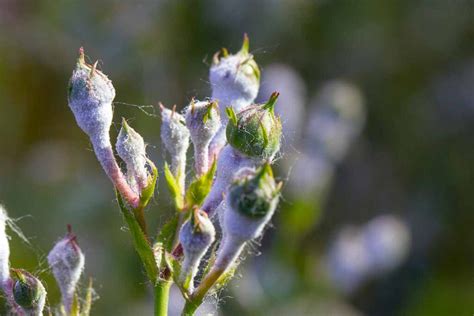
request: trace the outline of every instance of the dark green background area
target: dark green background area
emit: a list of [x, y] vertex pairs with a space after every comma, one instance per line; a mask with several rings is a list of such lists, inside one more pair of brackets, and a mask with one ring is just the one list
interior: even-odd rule
[[[305, 240], [307, 251], [298, 260], [320, 256], [332, 234], [341, 226], [350, 223], [363, 223], [382, 210], [398, 213], [414, 222], [415, 253], [403, 267], [347, 299], [318, 289], [317, 284], [303, 297], [300, 292], [290, 292], [280, 304], [287, 307], [305, 300], [310, 304], [332, 299], [342, 300], [369, 315], [472, 315], [474, 311], [474, 188], [474, 3], [470, 1], [331, 1], [327, 0], [313, 1], [236, 1], [40, 1], [0, 0], [0, 200], [31, 241], [32, 248], [13, 236], [11, 243], [13, 266], [37, 273], [46, 283], [51, 304], [59, 302], [58, 290], [47, 268], [45, 256], [56, 240], [66, 232], [66, 224], [71, 223], [86, 257], [86, 276], [93, 276], [99, 299], [93, 307], [93, 315], [139, 315], [150, 306], [151, 296], [144, 285], [144, 277], [115, 203], [112, 187], [96, 160], [86, 137], [76, 125], [66, 102], [67, 84], [77, 57], [78, 48], [83, 46], [90, 62], [99, 59], [99, 66], [112, 80], [117, 92], [112, 135], [115, 139], [122, 115], [146, 139], [151, 158], [161, 167], [165, 156], [160, 146], [158, 101], [181, 108], [194, 96], [201, 98], [209, 96], [208, 69], [212, 54], [222, 46], [237, 51], [244, 31], [250, 35], [252, 52], [264, 73], [267, 65], [278, 62], [291, 65], [304, 77], [310, 97], [327, 79], [342, 78], [350, 80], [359, 86], [366, 98], [368, 115], [364, 131], [347, 158], [338, 168], [334, 185], [323, 208], [321, 222]], [[151, 224], [159, 227], [169, 216], [173, 206], [161, 179], [157, 194], [147, 215]], [[279, 247], [271, 241], [292, 237], [279, 235], [277, 218], [275, 226], [263, 241], [265, 259], [281, 260], [281, 266], [294, 269], [295, 263], [271, 255]], [[265, 314], [265, 310], [248, 310], [228, 297], [221, 305], [226, 315]], [[292, 203], [286, 199], [278, 213], [291, 209]], [[275, 285], [284, 276], [275, 274]]]

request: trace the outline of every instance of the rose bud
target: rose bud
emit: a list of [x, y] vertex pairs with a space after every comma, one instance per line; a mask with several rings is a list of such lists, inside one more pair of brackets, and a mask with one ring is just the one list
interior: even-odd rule
[[121, 159], [126, 163], [127, 171], [127, 176], [130, 186], [139, 194], [148, 184], [149, 173], [146, 168], [147, 163], [146, 150], [146, 146], [141, 135], [128, 125], [124, 118], [122, 121], [122, 127], [117, 138], [116, 147], [117, 152]]
[[110, 80], [100, 71], [96, 69], [97, 63], [90, 65], [85, 62], [83, 49], [81, 48], [79, 57], [71, 78], [69, 82], [68, 95], [68, 103], [80, 128], [88, 135], [92, 144], [97, 158], [101, 164], [104, 170], [113, 183], [116, 188], [130, 205], [134, 207], [138, 205], [139, 197], [129, 186], [115, 159], [110, 139], [109, 132], [113, 116], [112, 102], [115, 96], [115, 90]]
[[206, 213], [196, 208], [195, 208], [189, 220], [184, 223], [180, 231], [179, 237], [184, 253], [184, 260], [181, 269], [180, 282], [190, 291], [192, 291], [193, 285], [193, 280], [198, 270], [199, 264], [206, 252], [215, 239], [215, 230], [213, 225]]
[[68, 226], [68, 232], [66, 236], [56, 243], [52, 250], [50, 252], [47, 257], [49, 265], [52, 270], [53, 274], [60, 289], [62, 298], [62, 302], [66, 310], [69, 311], [71, 307], [77, 284], [83, 271], [85, 262], [84, 256], [77, 242], [76, 237], [72, 232], [70, 226]]
[[226, 199], [226, 206], [222, 225], [225, 235], [241, 241], [247, 241], [256, 238], [260, 236], [265, 226], [272, 216], [278, 203], [280, 190], [280, 185], [275, 182], [271, 168], [269, 164], [265, 164], [256, 172], [236, 180], [229, 189]]
[[222, 116], [223, 125], [213, 140], [210, 147], [210, 159], [212, 160], [215, 154], [217, 156], [225, 144], [225, 123], [228, 121], [224, 114], [227, 107], [232, 107], [237, 113], [251, 104], [255, 99], [257, 95], [260, 83], [260, 71], [258, 66], [253, 57], [249, 52], [249, 39], [245, 33], [241, 51], [231, 56], [225, 48], [214, 55], [212, 64], [209, 75], [212, 91], [212, 99], [219, 102], [220, 109]]
[[43, 311], [46, 299], [46, 291], [40, 280], [35, 277], [31, 274], [24, 270], [18, 269], [12, 269], [12, 275], [14, 279], [13, 292], [13, 297], [15, 302], [22, 310], [25, 316], [39, 316], [43, 315]]
[[272, 172], [270, 165], [266, 164], [256, 172], [250, 172], [247, 170], [241, 173], [235, 183], [230, 187], [225, 200], [219, 207], [219, 212], [224, 212], [219, 215], [222, 228], [223, 236], [213, 267], [205, 278], [215, 278], [226, 272], [236, 261], [247, 242], [260, 236], [273, 215], [278, 203], [281, 188], [281, 184], [276, 184]]
[[280, 147], [280, 143], [282, 131], [281, 119], [274, 114], [274, 107], [279, 94], [275, 92], [271, 96], [267, 103], [258, 105], [253, 105], [243, 110], [236, 115], [231, 108], [226, 109], [230, 119], [227, 125], [226, 132], [227, 140], [229, 144], [240, 152], [250, 157], [259, 158], [265, 160], [271, 160], [278, 151]]
[[171, 162], [171, 170], [173, 174], [179, 180], [181, 189], [184, 189], [185, 172], [186, 164], [186, 155], [189, 145], [190, 132], [186, 126], [185, 120], [183, 116], [175, 111], [175, 107], [171, 110], [166, 108], [160, 103], [162, 121], [161, 128], [161, 139], [166, 151], [170, 154]]
[[209, 167], [208, 159], [209, 157], [209, 145], [211, 141], [221, 127], [221, 122], [217, 102], [205, 101], [196, 101], [192, 100], [185, 113], [186, 124], [190, 132], [191, 139], [194, 146], [195, 166], [197, 174], [201, 175], [208, 171]]

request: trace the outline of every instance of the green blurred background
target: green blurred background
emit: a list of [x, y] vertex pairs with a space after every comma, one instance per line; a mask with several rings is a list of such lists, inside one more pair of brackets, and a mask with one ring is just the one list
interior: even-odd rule
[[[308, 97], [315, 94], [325, 81], [337, 78], [348, 79], [359, 87], [366, 100], [367, 116], [365, 127], [345, 158], [337, 167], [331, 187], [314, 224], [301, 239], [297, 250], [280, 245], [294, 237], [279, 227], [281, 215], [295, 208], [290, 196], [285, 197], [273, 226], [262, 241], [262, 255], [249, 254], [241, 276], [232, 281], [231, 290], [220, 293], [219, 306], [221, 315], [265, 315], [277, 309], [281, 315], [472, 315], [474, 311], [474, 197], [473, 190], [474, 172], [474, 3], [470, 1], [361, 1], [247, 0], [215, 1], [42, 1], [0, 0], [0, 200], [30, 240], [32, 247], [13, 236], [11, 265], [35, 271], [47, 284], [51, 305], [58, 302], [58, 290], [47, 270], [45, 255], [70, 222], [87, 257], [85, 275], [94, 277], [98, 299], [93, 308], [93, 315], [140, 315], [149, 313], [151, 295], [144, 283], [144, 277], [117, 209], [111, 185], [95, 159], [87, 138], [76, 125], [66, 101], [66, 87], [77, 57], [78, 48], [84, 46], [90, 63], [99, 59], [99, 66], [112, 80], [117, 92], [112, 133], [115, 139], [121, 117], [127, 117], [149, 144], [148, 153], [161, 169], [164, 155], [160, 145], [158, 101], [181, 108], [193, 97], [203, 98], [211, 94], [207, 78], [211, 55], [223, 46], [235, 52], [240, 46], [242, 34], [247, 31], [251, 40], [251, 49], [264, 74], [267, 66], [273, 63], [286, 63], [303, 77]], [[319, 263], [333, 235], [343, 225], [363, 223], [384, 210], [406, 218], [412, 230], [412, 245], [410, 255], [397, 269], [377, 280], [372, 280], [350, 295], [344, 295], [328, 286], [319, 273]], [[278, 267], [264, 284], [262, 299], [249, 305], [239, 297], [238, 287], [252, 264], [264, 269], [270, 263]], [[147, 213], [150, 222], [159, 227], [168, 217], [172, 208], [166, 188], [161, 182], [153, 206]], [[284, 294], [268, 292], [268, 288], [287, 288]], [[282, 168], [280, 178], [292, 177]], [[292, 155], [284, 153], [279, 162]]]

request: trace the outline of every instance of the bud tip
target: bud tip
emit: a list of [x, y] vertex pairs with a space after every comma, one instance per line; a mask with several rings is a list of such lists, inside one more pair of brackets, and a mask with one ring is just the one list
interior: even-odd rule
[[242, 46], [240, 51], [239, 53], [246, 55], [249, 53], [249, 38], [247, 34], [248, 33], [244, 33]]

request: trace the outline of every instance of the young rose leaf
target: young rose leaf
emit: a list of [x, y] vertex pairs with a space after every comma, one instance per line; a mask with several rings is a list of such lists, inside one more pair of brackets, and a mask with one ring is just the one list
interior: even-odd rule
[[79, 316], [79, 310], [80, 310], [78, 298], [76, 293], [73, 298], [73, 299], [70, 312], [69, 315], [72, 316]]
[[210, 191], [212, 186], [213, 180], [216, 170], [216, 161], [215, 159], [209, 171], [191, 183], [186, 193], [186, 208], [190, 209], [195, 206], [200, 206]]
[[227, 270], [223, 275], [221, 275], [213, 287], [212, 290], [214, 293], [219, 291], [222, 288], [227, 285], [227, 284], [233, 277], [237, 269], [237, 264], [235, 264]]
[[145, 208], [153, 196], [155, 189], [156, 184], [158, 177], [158, 172], [156, 167], [152, 161], [148, 159], [147, 160], [147, 161], [150, 166], [152, 170], [152, 174], [148, 181], [148, 185], [144, 188], [143, 189], [140, 196], [140, 201], [139, 208]]
[[171, 253], [173, 249], [172, 249], [175, 236], [175, 232], [176, 232], [178, 228], [179, 218], [179, 214], [175, 214], [167, 223], [165, 223], [160, 231], [156, 241], [157, 243], [161, 243], [164, 250]]
[[80, 315], [83, 316], [89, 316], [92, 304], [93, 288], [93, 282], [92, 278], [89, 278], [89, 281], [88, 286], [86, 290], [86, 294], [83, 305], [81, 311]]
[[165, 177], [169, 190], [173, 198], [175, 205], [176, 209], [179, 211], [183, 209], [183, 198], [181, 194], [181, 189], [179, 183], [175, 177], [173, 175], [167, 163], [165, 163], [164, 167]]

